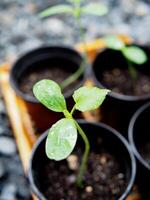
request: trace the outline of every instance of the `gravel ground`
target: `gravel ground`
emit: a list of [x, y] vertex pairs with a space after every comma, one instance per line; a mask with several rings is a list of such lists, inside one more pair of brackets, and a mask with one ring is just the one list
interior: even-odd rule
[[27, 180], [26, 179], [24, 175], [22, 167], [18, 153], [14, 138], [13, 139], [12, 132], [6, 111], [0, 93], [0, 200], [29, 200], [30, 198], [30, 193]]
[[[73, 45], [81, 40], [79, 40], [78, 30], [74, 21], [70, 16], [62, 15], [57, 17], [47, 18], [42, 20], [38, 18], [38, 13], [48, 6], [61, 2], [65, 2], [62, 0], [0, 0], [0, 59], [1, 63], [6, 61], [12, 63], [22, 54], [29, 50], [45, 44], [60, 44]], [[87, 33], [87, 41], [107, 34], [118, 33], [122, 33], [130, 35], [136, 40], [140, 41], [142, 43], [150, 44], [150, 0], [100, 0], [103, 2], [109, 7], [109, 14], [100, 18], [98, 17], [87, 17], [83, 18], [83, 22], [84, 28]], [[27, 181], [24, 176], [14, 139], [12, 136], [12, 131], [10, 127], [5, 109], [2, 99], [0, 97], [0, 200], [16, 200], [29, 199], [29, 190]]]
[[[61, 44], [72, 45], [79, 41], [78, 29], [75, 24], [74, 19], [66, 15], [56, 16], [49, 18], [43, 19], [39, 19], [38, 13], [48, 6], [61, 2], [63, 2], [66, 0], [1, 0], [0, 4], [0, 58], [1, 62], [6, 61], [13, 61], [21, 54], [31, 49], [44, 44]], [[91, 40], [96, 37], [102, 36], [105, 34], [118, 33], [122, 33], [130, 35], [137, 40], [143, 43], [150, 43], [150, 25], [149, 27], [150, 19], [150, 0], [92, 0], [94, 1], [103, 2], [107, 5], [109, 9], [109, 13], [105, 16], [101, 17], [87, 17], [83, 18], [83, 23], [85, 30], [88, 34], [86, 39]]]

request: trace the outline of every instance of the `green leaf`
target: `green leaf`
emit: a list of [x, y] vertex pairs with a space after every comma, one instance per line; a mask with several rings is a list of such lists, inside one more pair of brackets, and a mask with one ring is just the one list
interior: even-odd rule
[[100, 89], [96, 87], [90, 87], [84, 86], [80, 88], [74, 92], [73, 97], [74, 101], [76, 102], [75, 107], [76, 109], [81, 111], [83, 112], [93, 110], [97, 108], [101, 105], [109, 91], [110, 90], [104, 89]]
[[43, 11], [38, 15], [43, 18], [44, 17], [52, 16], [52, 15], [65, 13], [69, 13], [69, 14], [73, 13], [73, 10], [71, 6], [65, 4], [63, 5], [64, 4], [60, 5], [53, 6]]
[[61, 90], [58, 84], [55, 82], [51, 80], [47, 80], [45, 79], [36, 83], [33, 88], [33, 92], [36, 98], [44, 105], [49, 109], [56, 112], [63, 112], [66, 108], [66, 103], [64, 97], [61, 92]]
[[78, 3], [79, 4], [85, 0], [67, 0], [68, 2], [73, 3]]
[[77, 140], [77, 131], [76, 126], [73, 120], [74, 119], [64, 119], [66, 118], [59, 120], [57, 123], [52, 126], [49, 132], [46, 142], [46, 153], [48, 157], [48, 158], [53, 159], [57, 161], [62, 160], [66, 158], [70, 155], [73, 150]]
[[106, 37], [105, 37], [104, 41], [105, 41], [107, 48], [113, 49], [116, 50], [120, 50], [124, 48], [125, 46], [124, 42], [121, 40], [116, 36], [108, 36]]
[[83, 7], [82, 6], [81, 12], [82, 10], [82, 13], [93, 15], [102, 16], [106, 14], [107, 14], [108, 10], [107, 7], [99, 3], [89, 3], [89, 4]]
[[146, 62], [147, 60], [147, 56], [145, 52], [140, 48], [136, 46], [131, 46], [129, 47], [125, 47], [122, 52], [125, 57], [132, 62], [136, 64], [142, 64]]

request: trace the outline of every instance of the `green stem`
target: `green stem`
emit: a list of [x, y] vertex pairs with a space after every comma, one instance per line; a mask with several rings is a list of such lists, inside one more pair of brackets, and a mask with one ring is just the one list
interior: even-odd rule
[[79, 170], [76, 181], [76, 183], [78, 187], [82, 187], [83, 177], [85, 172], [87, 168], [87, 163], [89, 155], [90, 147], [89, 141], [86, 135], [78, 123], [74, 120], [78, 131], [82, 138], [85, 144], [85, 149], [81, 164]]
[[76, 108], [76, 105], [74, 105], [70, 113], [72, 116]]
[[87, 63], [88, 61], [88, 54], [86, 44], [86, 39], [85, 35], [81, 21], [81, 15], [76, 18], [76, 19], [79, 29], [80, 33], [80, 37], [84, 48], [84, 58]]
[[[85, 70], [88, 60], [88, 53], [86, 48], [86, 44], [84, 31], [81, 23], [81, 13], [77, 14], [79, 15], [75, 15], [75, 18], [79, 28], [80, 33], [80, 37], [84, 47], [84, 52], [83, 56], [84, 54], [83, 60], [81, 64], [81, 65], [78, 70], [66, 79], [60, 84], [62, 90], [72, 83], [76, 80], [82, 75]], [[78, 2], [76, 2], [74, 6], [74, 9], [78, 10], [79, 8], [80, 10], [80, 1]]]
[[62, 90], [72, 83], [80, 77], [83, 73], [85, 69], [85, 65], [86, 67], [84, 60], [83, 61], [81, 65], [78, 69], [78, 70], [74, 72], [76, 73], [74, 73], [66, 79], [60, 84]]
[[130, 75], [133, 81], [134, 79], [134, 81], [137, 80], [138, 76], [138, 73], [136, 69], [133, 65], [129, 60], [127, 60], [128, 66], [128, 70]]
[[130, 75], [130, 77], [131, 77], [133, 81], [137, 80], [138, 76], [138, 73], [136, 69], [132, 63], [124, 54], [124, 47], [121, 51], [122, 54], [126, 60], [128, 67], [128, 71]]

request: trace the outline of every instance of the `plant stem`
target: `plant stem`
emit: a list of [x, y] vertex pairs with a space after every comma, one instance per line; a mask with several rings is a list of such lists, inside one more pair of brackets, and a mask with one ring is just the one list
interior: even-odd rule
[[[84, 31], [81, 23], [81, 14], [80, 12], [76, 15], [74, 15], [79, 28], [80, 36], [82, 42], [84, 47], [83, 61], [82, 61], [81, 65], [78, 70], [66, 79], [60, 84], [62, 90], [72, 83], [80, 77], [83, 73], [86, 67], [88, 60], [88, 53], [86, 48], [86, 44]], [[78, 10], [79, 8], [80, 10], [80, 1], [78, 2], [76, 2], [74, 6], [74, 9]]]
[[81, 65], [77, 71], [74, 72], [76, 73], [74, 73], [66, 79], [60, 84], [62, 90], [72, 83], [76, 80], [81, 76], [85, 69], [85, 62], [84, 59]]
[[85, 35], [81, 21], [81, 16], [80, 14], [77, 18], [76, 16], [76, 21], [78, 25], [80, 34], [80, 38], [82, 42], [84, 49], [84, 58], [87, 63], [88, 61], [88, 55], [86, 43], [86, 39]]
[[127, 60], [128, 66], [128, 70], [130, 75], [133, 81], [134, 79], [134, 81], [137, 80], [138, 74], [137, 70], [136, 69], [133, 65], [129, 60]]
[[126, 60], [128, 67], [128, 71], [130, 75], [131, 79], [132, 77], [133, 83], [136, 79], [137, 81], [138, 76], [138, 73], [136, 69], [130, 60], [124, 55], [123, 50], [125, 49], [122, 49], [121, 52], [124, 57]]
[[74, 105], [70, 113], [72, 116], [76, 108], [75, 105]]
[[90, 147], [89, 141], [86, 135], [83, 130], [78, 123], [74, 120], [78, 131], [82, 138], [85, 144], [85, 149], [81, 164], [79, 170], [76, 181], [76, 183], [78, 187], [82, 187], [83, 181], [83, 176], [87, 168], [87, 163], [89, 155]]

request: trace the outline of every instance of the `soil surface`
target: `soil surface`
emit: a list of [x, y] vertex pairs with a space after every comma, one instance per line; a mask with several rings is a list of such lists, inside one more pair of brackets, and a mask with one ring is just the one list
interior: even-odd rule
[[[64, 70], [60, 67], [56, 67], [58, 66], [54, 67], [46, 68], [39, 69], [35, 71], [28, 72], [21, 81], [20, 83], [20, 87], [21, 91], [33, 97], [33, 86], [36, 82], [41, 80], [44, 79], [50, 79], [55, 81], [59, 84], [61, 83], [72, 74], [70, 71]], [[68, 93], [73, 92], [73, 91], [80, 83], [80, 79], [78, 79], [64, 89], [63, 92], [64, 94]]]
[[150, 167], [150, 142], [148, 142], [144, 145], [143, 145], [140, 151], [141, 155], [144, 159], [149, 165]]
[[40, 182], [42, 188], [41, 189], [44, 194], [48, 199], [55, 200], [115, 200], [119, 198], [125, 189], [126, 185], [125, 177], [119, 165], [117, 160], [110, 154], [106, 150], [101, 150], [99, 154], [91, 152], [89, 159], [88, 165], [88, 169], [84, 177], [84, 186], [81, 190], [75, 186], [75, 181], [79, 164], [80, 162], [80, 156], [83, 154], [79, 148], [75, 153], [68, 157], [67, 161], [56, 162], [54, 161], [49, 161], [49, 163], [42, 167], [42, 174], [40, 175], [42, 178]]
[[104, 72], [102, 78], [102, 83], [105, 87], [110, 89], [115, 92], [118, 93], [126, 95], [137, 96], [141, 96], [150, 94], [150, 76], [143, 74], [139, 72], [137, 80], [133, 80], [130, 75], [127, 69], [123, 69], [115, 68], [114, 69], [107, 71]]

